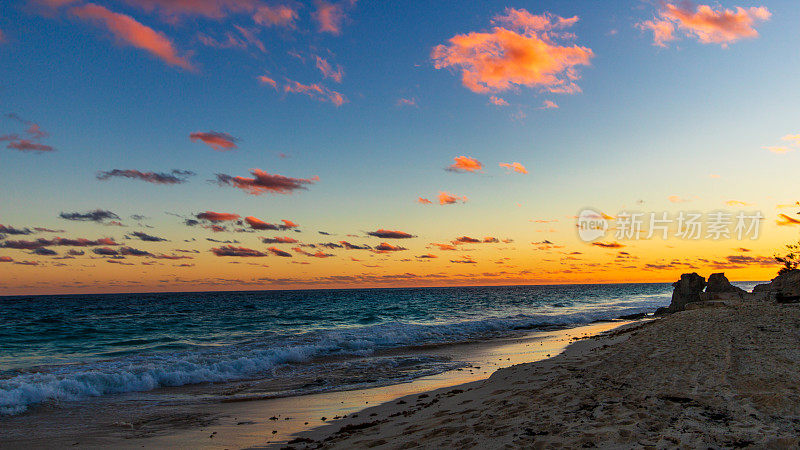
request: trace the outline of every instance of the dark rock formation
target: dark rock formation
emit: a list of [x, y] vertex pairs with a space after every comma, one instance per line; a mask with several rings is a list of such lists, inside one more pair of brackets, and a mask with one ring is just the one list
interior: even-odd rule
[[696, 273], [682, 274], [680, 280], [672, 284], [674, 288], [673, 292], [671, 302], [668, 308], [659, 308], [655, 314], [662, 314], [667, 312], [672, 313], [684, 310], [687, 303], [701, 301], [700, 295], [706, 285], [705, 279]]
[[747, 291], [732, 285], [723, 273], [714, 273], [709, 278], [705, 292], [700, 296], [702, 301], [703, 300], [728, 299], [735, 298], [741, 299]]
[[779, 275], [768, 284], [762, 284], [754, 287], [753, 292], [758, 295], [764, 300], [776, 301], [780, 303], [790, 303], [800, 301], [800, 270], [794, 269], [785, 272]]

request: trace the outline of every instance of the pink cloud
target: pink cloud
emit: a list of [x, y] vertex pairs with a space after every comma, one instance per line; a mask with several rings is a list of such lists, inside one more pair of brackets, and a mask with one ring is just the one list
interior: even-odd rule
[[409, 99], [405, 98], [401, 98], [397, 100], [397, 106], [410, 106], [415, 107], [417, 106], [416, 99], [412, 97], [412, 98]]
[[322, 32], [327, 32], [336, 35], [341, 34], [341, 27], [345, 17], [344, 11], [341, 4], [335, 4], [320, 0], [316, 0], [316, 11], [312, 14], [312, 18], [318, 23], [319, 31]]
[[431, 56], [437, 69], [450, 68], [461, 70], [463, 85], [474, 92], [483, 93], [506, 91], [517, 86], [535, 87], [545, 91], [561, 93], [575, 93], [581, 91], [576, 82], [579, 78], [576, 68], [581, 65], [588, 65], [594, 55], [591, 49], [574, 45], [561, 45], [555, 40], [572, 38], [572, 34], [553, 31], [570, 26], [577, 21], [577, 17], [567, 19], [547, 13], [536, 16], [524, 10], [508, 9], [505, 15], [496, 16], [492, 22], [510, 27], [496, 26], [489, 32], [472, 32], [452, 37], [447, 45], [439, 45], [433, 49]]
[[237, 148], [236, 143], [239, 140], [227, 133], [211, 131], [206, 132], [192, 132], [189, 137], [192, 142], [201, 141], [217, 151], [228, 151]]
[[188, 70], [196, 70], [187, 58], [179, 55], [172, 42], [165, 35], [150, 28], [140, 23], [128, 15], [113, 12], [102, 6], [89, 3], [84, 5], [71, 8], [72, 14], [84, 20], [100, 23], [107, 29], [121, 42], [147, 51], [163, 60], [168, 64]]
[[560, 107], [554, 102], [549, 100], [545, 100], [540, 108], [541, 109], [557, 109]]
[[[164, 15], [172, 18], [180, 16], [191, 16], [195, 15], [218, 19], [225, 17], [230, 13], [241, 13], [254, 11], [260, 2], [257, 0], [124, 0], [129, 4], [148, 12], [159, 11]], [[75, 0], [45, 0], [49, 2], [62, 3], [67, 3]]]
[[343, 70], [341, 66], [337, 65], [335, 71], [332, 66], [326, 59], [319, 56], [315, 55], [316, 65], [325, 78], [332, 78], [335, 82], [340, 83], [342, 82], [343, 74]]
[[297, 190], [306, 189], [306, 185], [313, 184], [320, 179], [316, 176], [310, 179], [294, 178], [276, 174], [271, 174], [259, 169], [253, 169], [249, 172], [253, 175], [253, 178], [241, 177], [235, 177], [224, 174], [216, 174], [217, 182], [221, 185], [229, 185], [243, 190], [253, 195], [259, 195], [264, 193], [283, 194], [288, 194]]
[[50, 152], [55, 151], [53, 147], [47, 145], [34, 142], [24, 139], [19, 140], [10, 142], [7, 146], [7, 148], [20, 151], [27, 152]]
[[298, 14], [296, 10], [289, 6], [285, 5], [277, 5], [275, 6], [263, 5], [258, 7], [253, 17], [255, 22], [261, 25], [268, 26], [277, 26], [289, 28], [295, 28], [295, 22], [298, 18]]
[[266, 75], [262, 75], [257, 77], [258, 81], [262, 83], [270, 85], [272, 87], [277, 90], [277, 82], [273, 79]]
[[348, 101], [341, 93], [329, 89], [321, 85], [314, 83], [307, 85], [301, 83], [293, 80], [287, 80], [287, 82], [284, 86], [284, 92], [303, 94], [320, 101], [329, 101], [338, 107]]

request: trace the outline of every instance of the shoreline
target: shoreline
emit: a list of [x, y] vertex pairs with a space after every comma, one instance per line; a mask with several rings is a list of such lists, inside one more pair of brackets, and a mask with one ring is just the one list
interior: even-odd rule
[[[178, 446], [183, 447], [226, 448], [259, 447], [274, 445], [284, 445], [299, 433], [307, 432], [327, 422], [321, 420], [355, 413], [365, 407], [428, 391], [486, 379], [496, 370], [516, 364], [541, 360], [560, 353], [572, 341], [622, 326], [631, 322], [611, 321], [549, 331], [535, 331], [520, 337], [499, 338], [486, 341], [416, 349], [420, 355], [447, 354], [454, 360], [472, 361], [471, 366], [434, 375], [417, 378], [407, 382], [363, 389], [332, 391], [276, 398], [248, 398], [194, 405], [190, 407], [171, 407], [154, 415], [121, 413], [113, 410], [115, 399], [93, 399], [99, 413], [57, 408], [38, 410], [33, 413], [1, 419], [6, 427], [4, 444], [16, 448], [78, 445], [84, 447], [111, 446], [125, 448]], [[33, 424], [41, 431], [34, 437], [22, 432]], [[87, 423], [90, 427], [77, 431], [64, 418], [75, 420], [72, 425]], [[92, 400], [88, 400], [80, 409], [91, 408]], [[135, 397], [137, 393], [131, 393], [127, 397]]]
[[799, 359], [800, 304], [782, 305], [751, 300], [736, 302], [710, 302], [689, 310], [615, 330], [597, 338], [578, 341], [556, 357], [501, 369], [485, 380], [411, 396], [363, 410], [355, 416], [300, 434], [287, 448], [402, 448], [422, 446], [426, 448], [486, 448], [609, 447], [613, 448], [728, 447], [795, 448], [800, 444], [800, 378], [796, 363]]

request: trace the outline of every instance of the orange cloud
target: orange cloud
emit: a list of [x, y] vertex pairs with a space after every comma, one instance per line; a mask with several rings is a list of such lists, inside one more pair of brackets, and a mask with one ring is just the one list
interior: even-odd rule
[[460, 197], [454, 195], [447, 192], [439, 192], [438, 198], [440, 206], [441, 205], [454, 204], [460, 201], [460, 202], [464, 203], [468, 201], [466, 196]]
[[319, 56], [315, 55], [317, 70], [318, 68], [325, 78], [330, 78], [338, 83], [342, 82], [343, 75], [343, 70], [341, 66], [338, 65], [335, 71], [332, 66], [326, 59]]
[[780, 154], [788, 153], [789, 152], [793, 150], [791, 148], [783, 146], [765, 146], [764, 149], [768, 150], [773, 153]]
[[747, 206], [753, 206], [751, 205], [753, 204], [742, 201], [733, 200], [729, 200], [724, 203], [728, 206], [735, 206], [733, 207], [740, 206], [742, 207]]
[[254, 21], [260, 25], [269, 26], [278, 26], [290, 28], [294, 28], [298, 15], [297, 11], [291, 7], [286, 5], [277, 5], [275, 6], [263, 5], [258, 7], [253, 17]]
[[458, 156], [454, 158], [454, 163], [446, 168], [447, 171], [456, 172], [475, 172], [483, 170], [483, 164], [475, 159], [470, 157], [464, 156]]
[[423, 204], [432, 204], [432, 201], [426, 198], [418, 197], [417, 202]]
[[672, 195], [668, 197], [668, 200], [673, 203], [680, 203], [689, 202], [692, 200], [684, 198], [676, 195]]
[[503, 167], [518, 173], [527, 174], [528, 172], [526, 168], [521, 164], [517, 162], [512, 162], [514, 163], [499, 163], [499, 167]]
[[338, 107], [348, 101], [342, 94], [315, 83], [308, 85], [303, 84], [293, 80], [287, 80], [287, 84], [284, 85], [284, 91], [290, 93], [295, 93], [307, 95], [312, 98], [321, 101], [329, 101]]
[[553, 31], [571, 26], [577, 21], [577, 17], [567, 19], [547, 13], [540, 15], [533, 15], [524, 10], [507, 9], [506, 14], [495, 17], [493, 22], [510, 27], [496, 26], [489, 32], [472, 32], [452, 37], [447, 45], [439, 45], [433, 49], [431, 56], [437, 69], [452, 67], [462, 71], [462, 84], [476, 93], [501, 92], [520, 86], [536, 87], [545, 91], [563, 93], [581, 92], [575, 81], [579, 79], [576, 68], [580, 65], [588, 65], [593, 53], [591, 49], [574, 45], [558, 45], [556, 38], [571, 38], [570, 34]]
[[295, 247], [291, 249], [297, 253], [305, 255], [311, 257], [322, 258], [326, 258], [336, 256], [333, 254], [324, 253], [324, 252], [320, 250], [314, 253], [307, 252], [300, 247]]
[[710, 5], [698, 5], [695, 11], [691, 3], [684, 3], [679, 5], [666, 4], [660, 12], [658, 18], [640, 23], [638, 27], [642, 29], [651, 29], [654, 33], [654, 45], [666, 46], [665, 43], [676, 39], [675, 33], [676, 29], [682, 31], [688, 36], [693, 37], [705, 44], [715, 43], [724, 46], [742, 39], [758, 37], [758, 33], [754, 27], [756, 22], [769, 20], [771, 14], [766, 7], [752, 7], [748, 8], [736, 7], [735, 10], [725, 9], [714, 10]]
[[247, 216], [244, 220], [252, 229], [257, 230], [273, 230], [273, 231], [290, 229], [299, 226], [292, 221], [286, 220], [282, 220], [284, 223], [280, 225], [269, 223], [257, 218], [252, 216]]
[[312, 18], [318, 23], [319, 31], [322, 32], [327, 32], [336, 35], [341, 34], [341, 27], [345, 17], [344, 11], [342, 5], [329, 3], [325, 1], [317, 0], [316, 3], [316, 11], [312, 14]]
[[227, 133], [211, 131], [206, 132], [192, 132], [189, 137], [192, 142], [201, 141], [217, 151], [228, 151], [237, 148], [236, 143], [239, 140]]
[[499, 106], [509, 106], [508, 102], [502, 98], [495, 96], [490, 96], [489, 101], [492, 104]]
[[253, 195], [259, 195], [264, 193], [283, 194], [288, 194], [296, 190], [306, 189], [306, 185], [313, 184], [320, 179], [316, 176], [309, 179], [293, 178], [275, 174], [271, 174], [259, 169], [253, 169], [249, 172], [255, 177], [251, 178], [235, 176], [235, 177], [224, 174], [216, 174], [218, 184], [223, 185], [227, 185], [241, 189]]
[[782, 226], [800, 225], [800, 220], [792, 218], [785, 214], [780, 214], [778, 215], [779, 219], [776, 222], [777, 225]]
[[457, 250], [455, 246], [451, 244], [432, 243], [430, 244], [439, 248], [439, 250], [448, 251], [452, 251]]
[[232, 221], [240, 218], [240, 216], [236, 214], [228, 213], [221, 213], [210, 211], [199, 213], [196, 216], [197, 219], [203, 220], [207, 220], [213, 222]]
[[654, 35], [654, 45], [662, 47], [667, 47], [666, 43], [675, 39], [674, 32], [675, 27], [670, 21], [654, 19], [655, 20], [649, 20], [636, 24], [637, 28], [644, 30], [648, 29], [653, 31]]
[[100, 23], [106, 27], [119, 41], [147, 51], [160, 58], [168, 64], [188, 70], [196, 70], [187, 58], [179, 55], [173, 44], [165, 35], [150, 28], [140, 23], [131, 17], [123, 14], [113, 12], [102, 6], [89, 3], [88, 4], [71, 8], [71, 13], [82, 19]]
[[293, 256], [289, 253], [285, 251], [279, 249], [275, 247], [271, 247], [267, 250], [271, 253], [277, 256], [284, 257], [291, 257]]

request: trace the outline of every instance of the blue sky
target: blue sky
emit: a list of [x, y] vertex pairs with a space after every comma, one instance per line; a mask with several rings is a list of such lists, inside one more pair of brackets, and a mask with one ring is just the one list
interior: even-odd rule
[[[22, 226], [44, 226], [82, 235], [117, 234], [93, 224], [65, 222], [57, 217], [60, 211], [112, 210], [122, 218], [141, 213], [174, 241], [198, 234], [164, 211], [189, 216], [201, 211], [225, 211], [275, 221], [286, 218], [302, 223], [307, 234], [320, 230], [356, 234], [381, 227], [408, 229], [423, 238], [414, 252], [421, 253], [428, 242], [470, 233], [507, 235], [522, 243], [542, 237], [531, 230], [531, 218], [566, 218], [588, 204], [614, 211], [642, 199], [649, 208], [671, 208], [671, 194], [691, 199], [693, 208], [712, 209], [736, 198], [775, 214], [774, 204], [789, 201], [796, 190], [796, 151], [777, 156], [762, 147], [787, 144], [780, 137], [798, 132], [798, 52], [795, 28], [800, 12], [793, 2], [713, 3], [714, 12], [764, 6], [772, 16], [753, 25], [759, 36], [708, 44], [682, 33], [666, 47], [654, 46], [653, 33], [636, 25], [660, 17], [660, 5], [648, 2], [476, 2], [374, 2], [340, 3], [344, 15], [338, 35], [321, 31], [312, 17], [320, 3], [264, 2], [271, 7], [284, 3], [298, 12], [294, 27], [255, 25], [251, 8], [261, 3], [247, 0], [244, 11], [230, 6], [238, 2], [197, 1], [222, 6], [220, 18], [194, 13], [170, 14], [121, 1], [95, 2], [115, 14], [123, 14], [164, 35], [196, 68], [195, 72], [176, 67], [147, 51], [126, 44], [97, 22], [79, 18], [71, 11], [91, 3], [77, 0], [57, 7], [35, 2], [6, 2], [0, 6], [0, 104], [3, 114], [14, 113], [41, 126], [51, 135], [42, 141], [58, 150], [39, 154], [2, 149], [3, 180], [0, 185], [0, 224]], [[492, 31], [492, 20], [510, 8], [580, 20], [567, 30], [576, 36], [558, 42], [592, 49], [591, 65], [578, 67], [580, 93], [556, 94], [541, 85], [518, 84], [503, 92], [475, 93], [462, 84], [460, 67], [435, 69], [431, 49], [460, 34]], [[216, 173], [245, 176], [253, 167], [294, 178], [320, 177], [309, 189], [286, 195], [252, 195], [211, 182]], [[198, 174], [187, 183], [165, 186], [124, 179], [96, 180], [96, 173], [113, 169], [150, 171], [191, 170]], [[266, 48], [215, 48], [202, 44], [202, 35], [221, 41], [239, 25], [252, 31]], [[341, 106], [281, 90], [287, 80], [324, 86], [347, 97]], [[218, 131], [238, 138], [236, 150], [219, 153], [187, 136], [197, 131]], [[459, 154], [474, 157], [486, 166], [481, 173], [457, 174], [443, 171]], [[435, 198], [440, 190], [469, 198], [460, 205], [419, 205], [416, 197]], [[341, 83], [323, 76], [313, 63], [316, 54], [344, 70]], [[4, 116], [0, 121], [0, 134], [23, 132], [19, 122]], [[520, 162], [528, 168], [528, 175], [505, 173], [499, 162]], [[278, 81], [278, 90], [256, 80], [262, 74]], [[508, 107], [489, 104], [491, 94], [504, 98]], [[541, 109], [545, 99], [557, 103], [558, 109]], [[559, 232], [568, 234], [571, 226], [562, 222]], [[401, 99], [413, 100], [414, 105], [399, 105]]]

